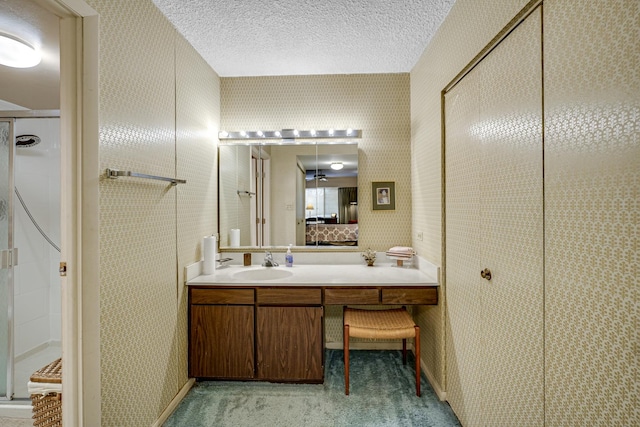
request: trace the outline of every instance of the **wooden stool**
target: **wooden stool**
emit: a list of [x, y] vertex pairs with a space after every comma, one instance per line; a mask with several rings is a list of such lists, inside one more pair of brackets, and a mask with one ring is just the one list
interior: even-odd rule
[[349, 396], [349, 338], [354, 337], [376, 339], [402, 339], [403, 345], [403, 364], [406, 364], [406, 338], [415, 338], [416, 395], [420, 397], [420, 330], [405, 308], [382, 310], [363, 310], [344, 307], [343, 312], [343, 321], [344, 331], [343, 335], [344, 345], [345, 387], [345, 394]]

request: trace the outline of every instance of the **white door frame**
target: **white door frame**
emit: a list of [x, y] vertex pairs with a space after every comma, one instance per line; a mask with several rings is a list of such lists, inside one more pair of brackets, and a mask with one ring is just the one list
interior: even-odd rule
[[99, 235], [98, 104], [98, 81], [99, 29], [97, 12], [82, 0], [42, 0], [43, 5], [49, 8], [60, 17], [60, 73], [61, 179], [61, 261], [66, 263], [66, 276], [61, 277], [62, 321], [63, 389], [62, 410], [64, 415], [63, 422], [64, 427], [99, 426], [101, 417], [100, 399], [99, 246]]

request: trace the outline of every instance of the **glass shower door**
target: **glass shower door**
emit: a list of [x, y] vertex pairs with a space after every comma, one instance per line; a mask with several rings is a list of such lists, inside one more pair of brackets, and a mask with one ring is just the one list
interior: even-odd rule
[[13, 267], [15, 263], [13, 247], [13, 207], [12, 203], [13, 185], [13, 155], [14, 151], [13, 136], [13, 120], [0, 119], [0, 268], [0, 400], [7, 400], [12, 398], [13, 392], [13, 321], [12, 317], [13, 305]]

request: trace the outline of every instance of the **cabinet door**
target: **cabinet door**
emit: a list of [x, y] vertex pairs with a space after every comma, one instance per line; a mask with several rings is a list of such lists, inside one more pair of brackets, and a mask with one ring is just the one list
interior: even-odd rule
[[235, 379], [248, 379], [254, 377], [254, 306], [191, 305], [190, 345], [189, 354], [190, 377], [201, 377]]
[[259, 379], [282, 381], [323, 382], [323, 338], [322, 307], [257, 307], [257, 375]]

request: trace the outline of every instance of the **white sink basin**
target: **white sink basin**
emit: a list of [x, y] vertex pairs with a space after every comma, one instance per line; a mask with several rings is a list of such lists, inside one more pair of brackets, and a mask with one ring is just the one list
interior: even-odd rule
[[282, 279], [292, 276], [293, 273], [290, 271], [278, 268], [270, 267], [269, 268], [265, 268], [245, 270], [234, 273], [232, 277], [237, 280], [243, 280], [260, 281]]

